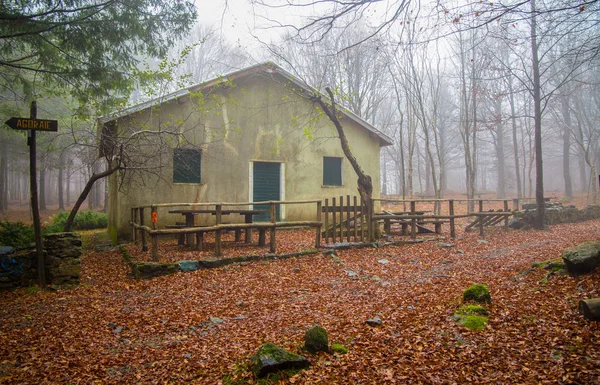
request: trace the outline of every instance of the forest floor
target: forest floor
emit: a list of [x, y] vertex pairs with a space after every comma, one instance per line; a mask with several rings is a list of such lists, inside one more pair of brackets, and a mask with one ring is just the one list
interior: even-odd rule
[[[340, 262], [322, 253], [283, 260], [246, 263], [137, 281], [132, 278], [119, 250], [86, 253], [82, 260], [81, 285], [75, 289], [40, 292], [30, 288], [0, 293], [0, 383], [47, 384], [140, 383], [256, 384], [245, 365], [261, 344], [269, 341], [309, 357], [311, 367], [280, 381], [286, 384], [520, 384], [600, 384], [600, 323], [585, 321], [576, 308], [580, 299], [600, 296], [600, 271], [581, 277], [548, 275], [548, 271], [532, 267], [532, 263], [560, 257], [563, 250], [586, 240], [600, 240], [600, 219], [576, 224], [553, 225], [546, 231], [493, 231], [486, 233], [486, 242], [479, 241], [476, 233], [461, 233], [457, 240], [443, 240], [453, 247], [443, 247], [435, 241], [404, 245], [337, 251]], [[473, 283], [488, 284], [492, 297], [486, 329], [473, 332], [450, 319], [462, 302], [462, 292]], [[328, 329], [330, 343], [339, 343], [349, 348], [348, 354], [308, 354], [302, 350], [304, 332], [315, 323]], [[364, 322], [377, 315], [383, 324], [373, 328]], [[314, 232], [298, 233], [291, 237], [297, 243]]]

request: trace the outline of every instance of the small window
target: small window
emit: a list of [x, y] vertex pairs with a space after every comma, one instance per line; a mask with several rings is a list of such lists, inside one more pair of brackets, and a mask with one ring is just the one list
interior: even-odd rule
[[323, 185], [328, 186], [342, 186], [342, 158], [336, 157], [323, 157]]
[[198, 149], [184, 149], [179, 148], [174, 149], [173, 164], [173, 183], [201, 183], [201, 164], [202, 152]]

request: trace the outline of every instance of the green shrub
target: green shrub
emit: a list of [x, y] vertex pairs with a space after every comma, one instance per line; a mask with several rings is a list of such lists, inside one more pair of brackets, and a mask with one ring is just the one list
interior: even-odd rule
[[[71, 230], [85, 230], [106, 228], [108, 224], [108, 215], [106, 214], [91, 210], [79, 211], [75, 216]], [[63, 211], [53, 217], [52, 223], [46, 227], [46, 232], [51, 233], [62, 232], [65, 224], [69, 216], [69, 212]]]
[[35, 235], [33, 227], [26, 225], [21, 222], [4, 222], [0, 221], [0, 245], [9, 246], [19, 249], [26, 248], [35, 242]]

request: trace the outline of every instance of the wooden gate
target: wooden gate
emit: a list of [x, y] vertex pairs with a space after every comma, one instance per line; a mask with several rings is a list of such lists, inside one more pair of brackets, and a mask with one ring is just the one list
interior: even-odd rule
[[331, 238], [331, 243], [342, 242], [362, 242], [370, 239], [371, 223], [366, 206], [362, 200], [356, 196], [347, 195], [346, 197], [342, 196], [329, 199], [325, 199], [322, 209], [324, 215], [322, 237], [327, 244]]

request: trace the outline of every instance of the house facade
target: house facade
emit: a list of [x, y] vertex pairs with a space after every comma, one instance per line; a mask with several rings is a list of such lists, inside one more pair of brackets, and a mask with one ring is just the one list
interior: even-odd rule
[[[344, 195], [357, 195], [357, 177], [343, 153], [335, 127], [309, 97], [315, 92], [278, 66], [266, 62], [137, 106], [116, 115], [98, 119], [102, 133], [125, 138], [145, 135], [148, 139], [144, 142], [153, 158], [146, 176], [142, 170], [123, 179], [123, 173], [114, 173], [109, 180], [109, 230], [112, 236], [126, 237], [130, 233], [131, 207], [163, 203], [235, 202], [255, 202], [271, 200], [293, 201], [329, 198]], [[339, 115], [351, 148], [363, 170], [373, 178], [373, 197], [379, 197], [380, 161], [380, 147], [392, 144], [391, 140], [359, 117], [347, 111], [340, 111]], [[316, 213], [313, 205], [282, 205], [278, 212], [278, 220], [314, 220]], [[160, 212], [161, 225], [181, 220], [177, 215]], [[196, 221], [212, 220], [199, 216]]]

